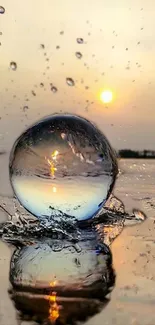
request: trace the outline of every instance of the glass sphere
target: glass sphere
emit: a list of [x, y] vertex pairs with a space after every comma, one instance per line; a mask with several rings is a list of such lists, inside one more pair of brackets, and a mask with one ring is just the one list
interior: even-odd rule
[[52, 216], [58, 217], [63, 214], [67, 216], [73, 217], [80, 221], [86, 220], [93, 217], [102, 207], [105, 203], [111, 192], [114, 184], [118, 169], [115, 155], [106, 138], [99, 129], [87, 120], [78, 116], [66, 114], [55, 114], [40, 121], [29, 128], [18, 138], [13, 147], [10, 157], [10, 180], [15, 194], [22, 205], [31, 213], [40, 219], [48, 218]]

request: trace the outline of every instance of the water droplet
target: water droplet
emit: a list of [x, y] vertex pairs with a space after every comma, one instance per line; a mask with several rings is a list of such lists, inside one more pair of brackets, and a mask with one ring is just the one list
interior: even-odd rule
[[114, 154], [105, 136], [90, 122], [78, 116], [55, 114], [38, 122], [21, 135], [15, 143], [10, 156], [10, 179], [15, 194], [21, 203], [27, 210], [40, 219], [45, 219], [50, 217], [60, 219], [64, 216], [67, 218], [75, 218], [79, 220], [85, 220], [94, 216], [102, 207], [105, 203], [112, 189], [117, 173], [117, 162]]
[[79, 44], [83, 44], [84, 42], [83, 38], [77, 38], [77, 43]]
[[55, 93], [59, 90], [54, 86], [52, 86], [51, 89], [52, 92]]
[[36, 94], [34, 90], [31, 91], [31, 92], [33, 96], [36, 96]]
[[82, 54], [80, 52], [76, 52], [75, 54], [78, 59], [81, 59], [82, 58]]
[[74, 80], [71, 78], [66, 78], [66, 83], [70, 86], [74, 86], [75, 84]]
[[146, 218], [146, 216], [142, 211], [134, 209], [133, 212], [134, 215], [136, 220], [144, 221]]
[[10, 63], [10, 69], [14, 71], [18, 70], [17, 69], [17, 65], [16, 62], [12, 61]]
[[1, 6], [0, 7], [0, 14], [4, 14], [5, 12], [5, 8]]
[[23, 110], [24, 112], [28, 110], [29, 108], [26, 104], [23, 108]]

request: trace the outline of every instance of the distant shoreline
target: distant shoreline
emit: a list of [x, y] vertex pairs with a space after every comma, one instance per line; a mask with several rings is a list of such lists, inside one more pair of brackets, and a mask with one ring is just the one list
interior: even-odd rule
[[[123, 158], [124, 159], [155, 159], [155, 151], [153, 151], [145, 150], [141, 152], [137, 151], [135, 151], [128, 149], [123, 149], [116, 152], [115, 150], [117, 158], [119, 159]], [[7, 153], [7, 151], [3, 150], [4, 151], [0, 151], [0, 155], [3, 155]]]
[[6, 154], [6, 151], [0, 151], [0, 155], [2, 155]]
[[155, 152], [154, 150], [150, 150], [136, 151], [129, 149], [122, 149], [120, 150], [116, 153], [118, 158], [140, 159], [155, 159]]
[[132, 156], [128, 157], [121, 156], [117, 156], [118, 159], [147, 159], [145, 160], [151, 159], [155, 159], [155, 156], [147, 157], [139, 156], [141, 157], [136, 157]]

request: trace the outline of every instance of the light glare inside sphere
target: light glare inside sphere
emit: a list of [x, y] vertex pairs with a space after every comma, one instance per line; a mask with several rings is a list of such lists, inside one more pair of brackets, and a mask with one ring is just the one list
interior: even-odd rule
[[79, 221], [86, 220], [93, 217], [102, 207], [105, 203], [111, 192], [114, 184], [118, 169], [115, 155], [106, 138], [97, 127], [84, 118], [77, 116], [66, 114], [63, 115], [55, 114], [40, 121], [28, 129], [18, 138], [13, 147], [10, 157], [10, 178], [13, 189], [16, 196], [22, 205], [31, 213], [41, 220], [47, 217], [54, 216], [60, 217], [61, 213], [74, 217]]

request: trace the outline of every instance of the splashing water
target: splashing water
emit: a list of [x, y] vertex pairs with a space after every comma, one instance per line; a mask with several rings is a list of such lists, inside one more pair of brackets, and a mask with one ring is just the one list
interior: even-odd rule
[[57, 320], [59, 320], [58, 324], [73, 324], [76, 320], [84, 321], [89, 317], [100, 311], [106, 302], [105, 297], [113, 288], [115, 281], [115, 273], [112, 266], [112, 256], [109, 248], [100, 239], [95, 230], [96, 223], [101, 222], [101, 219], [106, 220], [107, 213], [105, 209], [103, 218], [100, 214], [91, 226], [79, 228], [68, 222], [66, 226], [66, 220], [59, 222], [58, 227], [55, 222], [44, 220], [40, 222], [34, 220], [30, 220], [21, 215], [9, 216], [9, 221], [2, 225], [1, 232], [2, 238], [9, 243], [11, 243], [17, 247], [12, 256], [10, 266], [10, 281], [13, 287], [10, 291], [10, 295], [20, 313], [21, 319], [24, 319], [26, 313], [27, 320], [31, 320], [34, 314], [37, 323], [43, 323], [48, 320], [49, 324], [57, 324]]
[[[81, 229], [85, 228], [89, 227], [96, 230], [102, 242], [109, 246], [113, 241], [121, 232], [125, 225], [130, 226], [144, 222], [146, 220], [146, 216], [142, 212], [137, 210], [133, 210], [133, 214], [129, 215], [129, 214], [125, 212], [124, 207], [121, 201], [120, 201], [112, 195], [111, 195], [109, 199], [99, 213], [92, 220], [91, 218], [88, 223], [87, 221], [79, 224], [83, 228], [79, 229], [78, 224], [73, 222], [72, 218], [68, 218], [70, 217], [61, 213], [61, 218], [57, 220], [55, 218], [51, 217], [45, 219], [39, 220], [33, 216], [26, 212], [16, 199], [6, 199], [6, 203], [0, 204], [0, 208], [8, 215], [8, 221], [0, 224], [0, 236], [3, 240], [14, 244], [18, 246], [33, 244], [35, 240], [39, 240], [41, 237], [58, 238], [62, 239], [65, 235], [69, 240], [77, 241], [81, 239]], [[9, 206], [12, 213], [9, 213], [6, 208], [6, 206]], [[4, 197], [0, 200], [4, 201]]]
[[67, 114], [63, 115], [56, 114], [45, 119], [34, 125], [21, 135], [14, 145], [10, 158], [10, 178], [13, 189], [17, 197], [23, 206], [30, 212], [41, 220], [50, 218], [54, 218], [55, 222], [65, 216], [66, 220], [81, 221], [89, 219], [98, 213], [108, 198], [112, 190], [117, 173], [117, 165], [115, 156], [105, 136], [92, 124], [83, 118]]
[[[90, 317], [101, 311], [101, 310], [109, 301], [105, 298], [109, 292], [113, 289], [115, 282], [115, 273], [113, 269], [111, 252], [109, 246], [115, 238], [119, 235], [123, 228], [125, 220], [137, 222], [137, 215], [143, 216], [140, 212], [136, 211], [136, 215], [129, 215], [125, 212], [123, 204], [116, 198], [111, 195], [109, 199], [98, 215], [92, 219], [78, 227], [72, 223], [72, 219], [66, 219], [65, 215], [57, 222], [51, 218], [40, 221], [25, 214], [15, 199], [15, 211], [13, 216], [9, 214], [9, 220], [1, 226], [0, 233], [3, 240], [16, 246], [16, 249], [12, 256], [10, 266], [10, 281], [12, 285], [10, 292], [10, 296], [20, 314], [21, 320], [31, 320], [34, 316], [37, 324], [46, 322], [49, 324], [75, 324], [79, 321], [85, 321]], [[5, 205], [0, 207], [6, 212]]]

